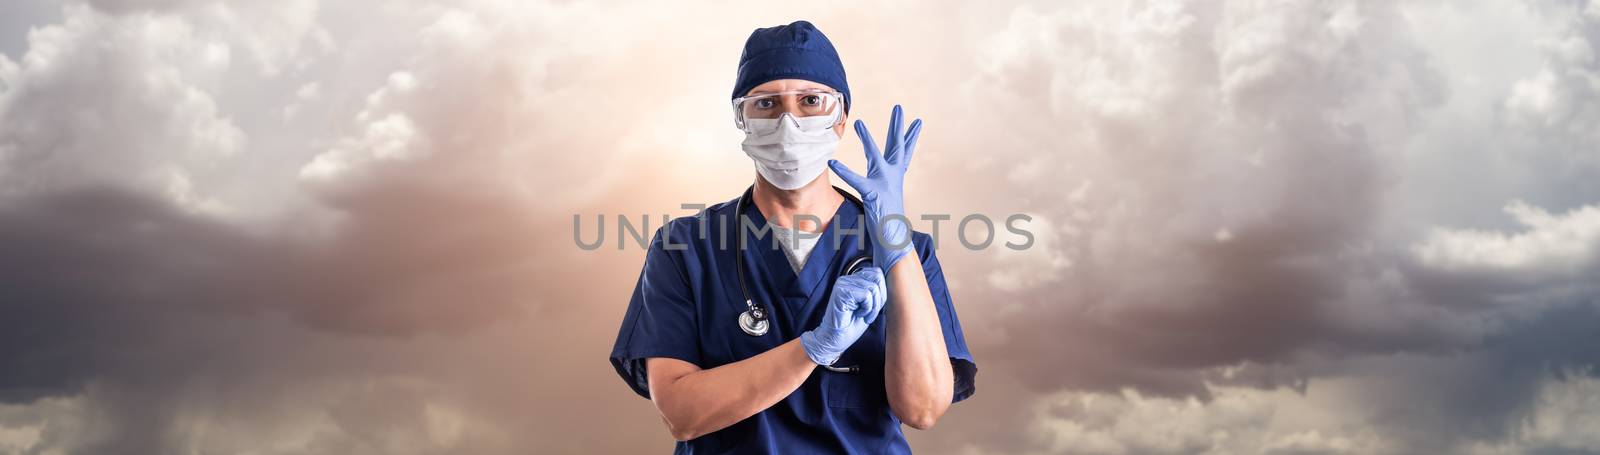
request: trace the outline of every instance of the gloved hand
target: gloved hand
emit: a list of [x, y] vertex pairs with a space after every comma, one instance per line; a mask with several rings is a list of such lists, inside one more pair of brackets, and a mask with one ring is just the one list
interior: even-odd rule
[[888, 292], [883, 273], [877, 267], [867, 267], [853, 274], [840, 277], [836, 281], [822, 321], [817, 328], [802, 333], [799, 338], [802, 346], [808, 356], [819, 365], [832, 365], [866, 330], [879, 314], [887, 299]]
[[863, 121], [857, 120], [854, 125], [862, 143], [868, 164], [866, 177], [858, 175], [837, 160], [830, 160], [829, 165], [838, 176], [860, 193], [865, 208], [868, 231], [872, 234], [873, 263], [886, 272], [900, 259], [913, 251], [909, 221], [905, 214], [903, 196], [904, 175], [912, 158], [921, 127], [921, 119], [914, 120], [905, 134], [901, 135], [902, 109], [898, 104], [893, 109], [889, 125], [886, 147], [881, 154]]

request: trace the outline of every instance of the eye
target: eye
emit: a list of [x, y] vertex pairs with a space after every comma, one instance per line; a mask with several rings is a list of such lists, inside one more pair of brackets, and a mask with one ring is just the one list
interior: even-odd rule
[[807, 106], [818, 106], [822, 104], [821, 96], [817, 95], [807, 95], [801, 98], [802, 103]]
[[759, 109], [769, 109], [775, 107], [775, 101], [770, 98], [762, 98], [754, 101], [754, 106]]

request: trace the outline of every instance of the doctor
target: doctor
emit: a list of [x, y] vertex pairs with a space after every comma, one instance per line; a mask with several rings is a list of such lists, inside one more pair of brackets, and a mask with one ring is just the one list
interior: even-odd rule
[[[851, 100], [842, 63], [828, 39], [808, 21], [755, 30], [744, 45], [733, 94], [735, 124], [747, 133], [743, 147], [756, 166], [755, 183], [737, 199], [709, 207], [692, 217], [675, 219], [655, 233], [609, 360], [623, 379], [637, 394], [651, 400], [677, 443], [675, 453], [910, 453], [900, 424], [923, 430], [932, 427], [953, 403], [973, 395], [976, 366], [966, 346], [944, 276], [928, 235], [910, 230], [904, 211], [903, 177], [915, 151], [921, 120], [903, 129], [901, 108], [895, 106], [881, 150], [861, 120], [853, 124], [869, 160], [864, 176], [831, 159], [843, 131]], [[860, 195], [859, 201], [831, 184], [827, 166]]]

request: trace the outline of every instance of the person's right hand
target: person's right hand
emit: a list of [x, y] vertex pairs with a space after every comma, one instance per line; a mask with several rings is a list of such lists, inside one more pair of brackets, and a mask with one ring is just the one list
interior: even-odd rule
[[877, 317], [887, 300], [887, 286], [881, 269], [877, 267], [867, 267], [853, 274], [840, 277], [836, 281], [821, 324], [815, 329], [802, 333], [799, 338], [806, 354], [817, 364], [827, 366], [837, 361], [841, 354], [857, 340]]

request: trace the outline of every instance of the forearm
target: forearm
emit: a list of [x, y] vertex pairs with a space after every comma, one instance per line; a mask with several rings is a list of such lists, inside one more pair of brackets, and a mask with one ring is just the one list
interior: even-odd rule
[[[675, 438], [687, 440], [728, 427], [765, 409], [782, 400], [804, 383], [816, 366], [805, 353], [797, 339], [747, 359], [706, 370], [698, 370], [672, 378], [659, 378], [652, 372], [650, 386], [652, 398]], [[650, 368], [654, 370], [659, 359], [650, 359]]]
[[888, 277], [889, 295], [886, 348], [885, 378], [889, 404], [898, 418], [915, 429], [930, 428], [950, 406], [954, 391], [953, 373], [943, 336], [943, 331], [923, 269], [914, 251], [895, 264]]

